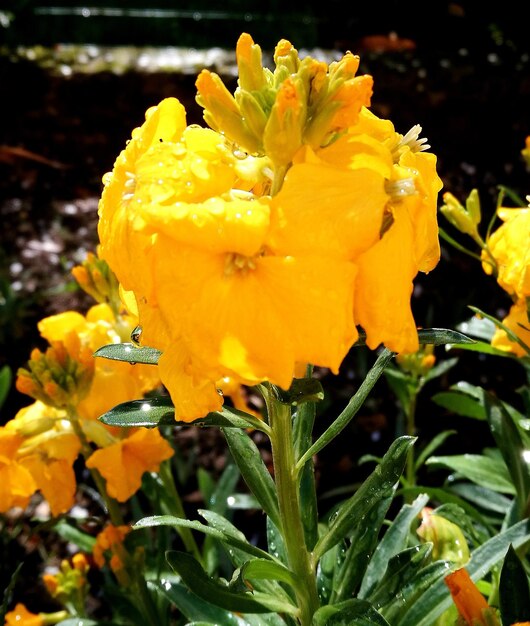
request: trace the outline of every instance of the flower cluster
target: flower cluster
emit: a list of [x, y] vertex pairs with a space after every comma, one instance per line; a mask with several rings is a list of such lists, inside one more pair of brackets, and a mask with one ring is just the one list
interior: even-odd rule
[[111, 428], [98, 421], [98, 417], [120, 403], [139, 398], [161, 384], [155, 367], [94, 358], [93, 353], [103, 345], [123, 342], [135, 327], [137, 320], [124, 311], [116, 313], [111, 305], [117, 298], [117, 283], [104, 261], [91, 254], [81, 270], [73, 271], [76, 276], [100, 275], [99, 291], [110, 296], [90, 308], [85, 315], [75, 311], [68, 311], [42, 319], [38, 326], [41, 336], [50, 344], [45, 353], [34, 349], [27, 368], [20, 368], [16, 384], [18, 390], [34, 398], [34, 403], [23, 408], [0, 429], [0, 513], [15, 507], [26, 507], [37, 490], [49, 503], [52, 515], [56, 516], [69, 510], [73, 506], [77, 485], [73, 466], [81, 451], [89, 468], [97, 471], [105, 478], [109, 495], [122, 502], [131, 497], [140, 487], [143, 472], [158, 471], [160, 463], [173, 455], [173, 449], [157, 430]]
[[349, 53], [329, 65], [309, 57], [301, 59], [292, 44], [282, 39], [274, 51], [275, 70], [263, 67], [261, 49], [244, 33], [237, 43], [238, 87], [232, 95], [217, 75], [204, 69], [197, 78], [198, 100], [209, 128], [186, 124], [186, 110], [176, 98], [167, 98], [147, 111], [145, 124], [138, 128], [116, 160], [113, 171], [105, 175], [103, 193], [99, 205], [101, 253], [117, 276], [130, 309], [139, 315], [143, 344], [162, 350], [158, 371], [174, 402], [177, 420], [192, 421], [222, 406], [224, 385], [254, 385], [265, 380], [287, 389], [300, 365], [310, 363], [337, 372], [343, 359], [357, 339], [359, 325], [366, 333], [368, 347], [375, 349], [382, 343], [395, 352], [415, 352], [419, 344], [410, 302], [416, 273], [432, 271], [439, 259], [436, 201], [442, 183], [436, 172], [436, 157], [428, 152], [418, 125], [405, 135], [398, 134], [389, 120], [380, 119], [369, 110], [373, 78], [357, 74], [360, 58]]

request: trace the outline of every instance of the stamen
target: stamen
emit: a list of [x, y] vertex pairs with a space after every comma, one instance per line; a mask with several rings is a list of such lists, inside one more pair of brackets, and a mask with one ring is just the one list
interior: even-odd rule
[[417, 193], [413, 178], [404, 178], [398, 180], [385, 182], [385, 190], [388, 195], [390, 195], [393, 200], [398, 200], [404, 197], [413, 195]]

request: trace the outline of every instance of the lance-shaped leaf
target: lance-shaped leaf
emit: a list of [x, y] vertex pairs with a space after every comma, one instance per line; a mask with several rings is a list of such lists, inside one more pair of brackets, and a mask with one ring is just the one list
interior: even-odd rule
[[389, 624], [383, 616], [367, 601], [358, 599], [352, 599], [336, 604], [322, 607], [314, 614], [311, 626], [389, 626]]
[[134, 427], [143, 427], [152, 428], [164, 425], [172, 425], [177, 424], [189, 426], [191, 424], [199, 426], [218, 426], [238, 428], [253, 428], [267, 432], [268, 427], [265, 423], [255, 417], [237, 409], [229, 407], [223, 407], [220, 411], [210, 413], [206, 416], [192, 422], [183, 422], [176, 419], [174, 406], [169, 396], [158, 396], [158, 397], [135, 400], [122, 403], [99, 417], [100, 421], [111, 426]]
[[139, 347], [131, 343], [123, 343], [119, 344], [111, 344], [100, 347], [94, 354], [95, 357], [107, 358], [107, 359], [127, 362], [133, 364], [137, 363], [154, 365], [158, 364], [159, 359], [162, 353], [160, 350], [148, 347]]
[[259, 450], [249, 434], [242, 430], [231, 428], [222, 428], [232, 455], [248, 487], [260, 504], [264, 511], [271, 519], [278, 528], [280, 526], [279, 508], [275, 484], [262, 458]]
[[418, 332], [418, 339], [420, 344], [431, 344], [435, 345], [454, 344], [473, 344], [474, 340], [467, 336], [457, 331], [449, 329], [432, 328], [430, 329], [420, 329]]
[[379, 501], [389, 495], [402, 473], [408, 452], [416, 440], [415, 437], [404, 436], [396, 439], [373, 472], [362, 484], [353, 496], [342, 505], [336, 517], [333, 521], [327, 533], [320, 538], [315, 547], [314, 554], [317, 559], [328, 550], [352, 532], [356, 524], [361, 523], [364, 515]]
[[530, 592], [528, 576], [524, 566], [514, 550], [511, 544], [507, 551], [501, 571], [499, 588], [500, 608], [503, 624], [513, 624], [530, 620]]
[[225, 584], [210, 577], [196, 560], [186, 552], [174, 551], [168, 551], [165, 556], [169, 564], [176, 573], [181, 577], [183, 581], [196, 595], [217, 606], [232, 611], [254, 613], [263, 613], [274, 611], [281, 613], [298, 614], [298, 609], [290, 603], [280, 600], [273, 596], [259, 592], [234, 592]]
[[440, 456], [435, 456], [428, 458], [425, 465], [436, 465], [445, 467], [456, 472], [465, 478], [479, 485], [501, 493], [515, 495], [515, 489], [505, 463], [501, 458], [475, 454], [462, 454], [464, 455]]

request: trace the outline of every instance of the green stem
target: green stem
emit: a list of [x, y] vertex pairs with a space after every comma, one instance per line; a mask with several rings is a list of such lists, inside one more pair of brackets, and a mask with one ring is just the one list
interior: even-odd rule
[[[117, 501], [109, 496], [106, 487], [105, 481], [97, 469], [93, 468], [89, 471], [99, 493], [103, 499], [112, 524], [115, 526], [123, 525], [124, 521], [123, 516]], [[67, 409], [68, 417], [73, 429], [81, 444], [81, 452], [85, 461], [94, 453], [81, 426], [77, 412], [72, 406]]]
[[319, 606], [319, 602], [312, 556], [307, 548], [302, 520], [297, 475], [295, 468], [295, 457], [290, 406], [281, 403], [275, 396], [272, 388], [267, 386], [268, 392], [265, 396], [267, 404], [271, 429], [271, 441], [275, 481], [277, 489], [282, 535], [290, 568], [294, 574], [298, 583], [295, 592], [300, 615], [299, 619], [301, 626], [310, 626], [313, 615]]
[[[183, 519], [187, 517], [179, 494], [172, 475], [169, 460], [161, 464], [159, 473], [169, 505], [169, 513]], [[200, 562], [202, 561], [201, 554], [192, 532], [189, 528], [183, 528], [179, 527], [177, 530], [188, 552], [192, 553], [195, 558]]]
[[[406, 433], [408, 436], [415, 437], [416, 430], [415, 417], [417, 401], [417, 388], [411, 394], [406, 413]], [[413, 447], [411, 447], [407, 456], [405, 472], [407, 487], [415, 488], [416, 484], [415, 457]], [[413, 500], [413, 496], [406, 496], [405, 501], [409, 502]]]

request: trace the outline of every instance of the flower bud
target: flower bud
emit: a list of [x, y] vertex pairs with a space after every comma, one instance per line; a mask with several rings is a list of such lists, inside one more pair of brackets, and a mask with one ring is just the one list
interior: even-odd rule
[[119, 285], [117, 280], [106, 261], [97, 257], [94, 253], [89, 252], [86, 257], [85, 261], [72, 269], [72, 274], [82, 289], [91, 296], [99, 303], [107, 303], [114, 304], [119, 310]]
[[423, 542], [432, 542], [433, 546], [433, 550], [432, 555], [434, 560], [448, 560], [458, 564], [462, 565], [468, 562], [470, 557], [469, 547], [460, 527], [440, 515], [433, 514], [432, 509], [428, 507], [424, 507], [422, 511], [422, 522], [417, 532]]
[[458, 202], [458, 201], [449, 191], [443, 194], [444, 203], [440, 209], [442, 213], [451, 224], [461, 232], [470, 236], [474, 239], [479, 238], [477, 226], [480, 221], [480, 206], [476, 190], [473, 190], [468, 198], [466, 202], [466, 208]]

